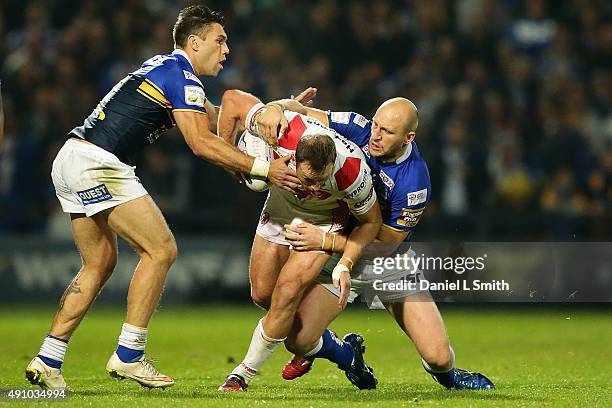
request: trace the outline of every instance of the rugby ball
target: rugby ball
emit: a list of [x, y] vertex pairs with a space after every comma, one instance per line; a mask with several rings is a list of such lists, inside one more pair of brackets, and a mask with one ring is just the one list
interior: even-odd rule
[[[273, 151], [271, 147], [260, 138], [254, 135], [248, 131], [244, 131], [238, 140], [237, 145], [238, 149], [246, 154], [269, 162], [273, 160]], [[253, 191], [262, 192], [269, 189], [269, 185], [267, 179], [263, 179], [250, 176], [244, 174], [245, 185]]]

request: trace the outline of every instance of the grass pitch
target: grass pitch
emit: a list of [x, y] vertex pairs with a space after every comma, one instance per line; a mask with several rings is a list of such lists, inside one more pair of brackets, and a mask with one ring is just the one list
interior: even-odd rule
[[[164, 407], [173, 406], [246, 407], [295, 406], [303, 407], [418, 406], [447, 406], [451, 407], [502, 406], [612, 406], [612, 317], [610, 310], [515, 308], [501, 310], [482, 305], [477, 308], [442, 310], [457, 358], [457, 366], [485, 373], [497, 384], [498, 390], [490, 392], [446, 391], [425, 374], [413, 346], [385, 312], [348, 309], [331, 327], [340, 334], [352, 330], [364, 335], [367, 347], [366, 360], [375, 370], [380, 383], [376, 391], [360, 391], [353, 387], [335, 366], [327, 361], [317, 360], [312, 371], [303, 378], [289, 382], [280, 378], [280, 370], [291, 355], [281, 348], [266, 365], [246, 393], [221, 394], [215, 390], [230, 371], [242, 358], [261, 312], [254, 307], [183, 307], [168, 305], [159, 309], [151, 324], [147, 354], [157, 359], [157, 368], [175, 377], [177, 384], [166, 390], [147, 390], [132, 382], [112, 380], [105, 371], [105, 363], [115, 347], [124, 315], [124, 310], [99, 306], [92, 309], [71, 341], [64, 368], [65, 378], [73, 391], [67, 401], [59, 406], [129, 406]], [[27, 388], [23, 370], [38, 349], [52, 318], [53, 309], [0, 306], [0, 388]], [[0, 405], [24, 406], [32, 404], [5, 400]]]

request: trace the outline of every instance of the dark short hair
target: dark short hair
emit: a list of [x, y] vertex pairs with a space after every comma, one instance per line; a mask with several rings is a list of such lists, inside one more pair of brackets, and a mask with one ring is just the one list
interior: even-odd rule
[[334, 164], [336, 157], [336, 149], [333, 140], [328, 135], [312, 135], [301, 138], [296, 147], [295, 155], [296, 163], [308, 162], [313, 171], [321, 174], [329, 164]]
[[184, 8], [180, 11], [176, 22], [174, 25], [172, 34], [175, 45], [181, 46], [185, 46], [188, 36], [193, 34], [200, 35], [207, 25], [214, 23], [217, 23], [223, 26], [224, 24], [224, 16], [220, 13], [212, 10], [206, 6], [198, 5], [193, 5]]

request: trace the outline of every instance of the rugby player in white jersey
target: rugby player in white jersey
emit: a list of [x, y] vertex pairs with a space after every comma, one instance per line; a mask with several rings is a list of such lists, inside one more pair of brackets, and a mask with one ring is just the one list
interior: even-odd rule
[[[344, 249], [332, 272], [333, 284], [339, 288], [339, 298], [330, 307], [339, 311], [345, 307], [350, 288], [349, 271], [360, 256], [363, 248], [374, 238], [380, 227], [381, 217], [369, 171], [362, 153], [358, 147], [314, 119], [288, 111], [284, 113], [288, 123], [286, 131], [281, 134], [274, 154], [280, 156], [295, 154], [296, 172], [302, 183], [296, 195], [271, 185], [252, 247], [250, 270], [250, 277], [253, 293], [259, 293], [264, 287], [271, 295], [264, 301], [255, 297], [254, 301], [268, 310], [255, 329], [246, 357], [231, 373], [219, 391], [244, 391], [259, 369], [285, 339], [293, 326], [294, 315], [305, 289], [309, 287], [329, 258], [329, 253], [322, 251], [299, 252], [292, 250], [284, 234], [286, 224], [296, 225], [308, 220], [321, 231], [334, 232], [343, 228], [350, 214], [356, 218], [357, 224], [345, 241]], [[247, 131], [256, 132], [254, 124], [257, 117], [265, 108], [255, 96], [238, 91], [227, 91], [223, 97], [219, 116], [218, 135], [232, 142], [239, 124], [245, 124]], [[373, 374], [363, 361], [361, 354], [362, 338], [353, 335], [342, 342], [345, 358], [341, 368], [363, 388], [374, 388], [376, 384]], [[278, 109], [275, 105], [266, 109]]]
[[[371, 121], [354, 112], [330, 112], [301, 106], [293, 100], [274, 101], [269, 104], [293, 110], [317, 119], [361, 147], [372, 172], [373, 180], [382, 211], [383, 223], [374, 242], [382, 245], [382, 251], [393, 252], [402, 243], [409, 240], [411, 232], [420, 219], [431, 196], [431, 188], [427, 166], [414, 141], [418, 124], [417, 106], [405, 98], [394, 98], [382, 103]], [[450, 345], [444, 324], [437, 307], [428, 291], [407, 292], [403, 291], [375, 291], [384, 306], [415, 345], [426, 371], [445, 387], [457, 389], [488, 390], [495, 388], [494, 384], [482, 374], [454, 368], [454, 353]], [[297, 354], [283, 369], [283, 379], [294, 379], [308, 372], [314, 359], [321, 356], [320, 348], [326, 346], [325, 339], [334, 335], [326, 328], [340, 312], [329, 307], [336, 302], [337, 290], [325, 282], [329, 275], [329, 265], [327, 265], [319, 282], [307, 290], [297, 312], [296, 323], [286, 342], [287, 348]], [[285, 235], [296, 251], [332, 250], [342, 252], [345, 241], [344, 235], [323, 232], [308, 223], [288, 225]], [[349, 302], [368, 288], [372, 288], [374, 279], [396, 283], [405, 277], [407, 271], [389, 272], [377, 277], [371, 271], [372, 266], [360, 261], [351, 272], [353, 286]], [[257, 125], [261, 133], [271, 137], [287, 126], [285, 115], [279, 115], [280, 109], [268, 109], [257, 118]], [[317, 91], [310, 87], [298, 99], [305, 100], [312, 98]], [[326, 342], [331, 345], [326, 355], [335, 355], [333, 342]], [[269, 296], [262, 291], [257, 297]]]
[[111, 376], [131, 379], [146, 387], [163, 388], [174, 385], [173, 378], [159, 372], [144, 355], [148, 335], [147, 326], [159, 300], [166, 276], [177, 255], [176, 242], [160, 210], [142, 185], [130, 163], [130, 157], [163, 135], [166, 129], [178, 126], [186, 142], [196, 156], [233, 170], [267, 178], [288, 189], [299, 186], [299, 181], [282, 160], [270, 163], [249, 157], [211, 132], [216, 129], [216, 110], [208, 100], [199, 76], [217, 76], [229, 52], [222, 15], [202, 6], [190, 6], [180, 11], [172, 33], [176, 49], [171, 54], [154, 56], [116, 85], [85, 120], [83, 125], [72, 129], [53, 163], [52, 176], [57, 196], [64, 212], [69, 213], [74, 240], [84, 264], [64, 293], [50, 329], [38, 353], [26, 368], [26, 378], [32, 383], [44, 388], [65, 388], [66, 384], [61, 370], [69, 340], [114, 269], [117, 259], [117, 235], [126, 240], [140, 256], [127, 294], [127, 315], [119, 336], [117, 349], [111, 355], [106, 367]]

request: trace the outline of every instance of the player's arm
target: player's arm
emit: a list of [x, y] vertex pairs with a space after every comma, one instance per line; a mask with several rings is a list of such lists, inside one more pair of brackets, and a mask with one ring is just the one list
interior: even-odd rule
[[214, 105], [207, 99], [204, 105], [204, 107], [208, 116], [209, 124], [209, 130], [214, 133], [217, 133], [217, 123], [218, 119], [219, 107]]
[[[330, 233], [324, 232], [316, 226], [306, 222], [295, 225], [285, 225], [285, 229], [291, 233], [283, 233], [295, 251], [310, 251], [321, 250], [340, 253], [344, 251], [348, 237], [339, 233]], [[409, 231], [403, 231], [391, 228], [383, 223], [372, 243], [394, 244], [389, 246], [389, 252], [392, 252], [408, 237]]]
[[289, 191], [294, 191], [299, 181], [295, 175], [286, 165], [287, 159], [279, 159], [270, 163], [244, 154], [225, 140], [218, 137], [210, 131], [208, 115], [195, 111], [182, 110], [173, 112], [174, 118], [188, 145], [196, 156], [229, 169], [258, 177], [267, 178], [276, 185]]
[[346, 306], [350, 290], [350, 272], [355, 263], [358, 261], [365, 247], [374, 240], [380, 228], [382, 221], [379, 204], [376, 200], [373, 205], [364, 213], [360, 214], [354, 214], [358, 222], [347, 238], [342, 252], [342, 256], [338, 263], [332, 272], [332, 279], [334, 286], [340, 287], [341, 291], [338, 301], [339, 306], [343, 308]]

